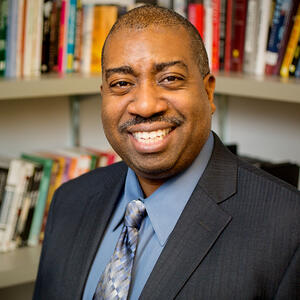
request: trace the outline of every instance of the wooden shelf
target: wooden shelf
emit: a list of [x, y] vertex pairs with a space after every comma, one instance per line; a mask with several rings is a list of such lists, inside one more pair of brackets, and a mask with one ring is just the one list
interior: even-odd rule
[[28, 247], [20, 248], [10, 252], [0, 254], [0, 289], [27, 283], [34, 282], [36, 277], [39, 261], [41, 251], [41, 247], [40, 246], [36, 247]]
[[[36, 78], [24, 79], [8, 79], [4, 78], [0, 80], [0, 100], [53, 97], [62, 96], [85, 95], [98, 94], [100, 89], [101, 81], [101, 76], [77, 74], [70, 74], [64, 75], [52, 74]], [[300, 79], [290, 78], [292, 79], [284, 79], [277, 77], [261, 77], [248, 75], [240, 73], [216, 73], [216, 94], [232, 96], [245, 97], [277, 101], [300, 103]]]

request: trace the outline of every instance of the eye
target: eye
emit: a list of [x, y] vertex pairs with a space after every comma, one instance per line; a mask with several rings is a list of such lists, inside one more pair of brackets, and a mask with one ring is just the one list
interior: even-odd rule
[[178, 80], [182, 80], [184, 79], [178, 76], [170, 75], [172, 76], [168, 76], [162, 79], [161, 82], [164, 83], [169, 83], [174, 82]]
[[110, 87], [121, 87], [119, 88], [125, 87], [129, 87], [131, 84], [129, 82], [125, 81], [116, 81], [118, 82], [114, 82], [110, 84]]

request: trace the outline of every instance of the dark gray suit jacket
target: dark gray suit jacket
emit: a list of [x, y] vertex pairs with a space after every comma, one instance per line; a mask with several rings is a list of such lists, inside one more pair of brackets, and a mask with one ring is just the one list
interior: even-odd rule
[[[177, 223], [142, 292], [140, 299], [154, 300], [183, 299], [240, 300], [255, 299], [300, 299], [300, 198], [297, 190], [240, 160], [226, 149], [215, 135], [215, 145], [211, 159]], [[41, 258], [34, 296], [34, 300], [72, 300], [81, 299], [89, 271], [109, 219], [113, 212], [123, 188], [127, 169], [125, 163], [119, 163], [109, 167], [98, 169], [65, 184], [56, 192], [51, 206]]]

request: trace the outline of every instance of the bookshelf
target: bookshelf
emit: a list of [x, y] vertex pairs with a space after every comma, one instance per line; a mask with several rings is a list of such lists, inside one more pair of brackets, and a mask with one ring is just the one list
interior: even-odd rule
[[[101, 81], [101, 76], [86, 75], [80, 74], [72, 74], [62, 75], [52, 74], [36, 78], [26, 79], [0, 79], [0, 100], [5, 100], [52, 97], [65, 96], [74, 96], [98, 94], [100, 89]], [[290, 78], [292, 79], [286, 79], [275, 77], [261, 77], [248, 75], [241, 73], [230, 73], [228, 74], [220, 72], [215, 74], [217, 79], [215, 93], [220, 95], [246, 97], [267, 100], [296, 103], [300, 103], [300, 79]]]

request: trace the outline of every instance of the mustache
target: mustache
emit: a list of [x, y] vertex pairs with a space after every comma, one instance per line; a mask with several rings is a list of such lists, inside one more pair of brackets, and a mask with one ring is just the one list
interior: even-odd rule
[[129, 120], [118, 126], [119, 131], [122, 132], [126, 131], [129, 127], [140, 124], [144, 123], [163, 122], [171, 124], [173, 126], [180, 126], [185, 120], [184, 116], [176, 117], [168, 117], [159, 115], [155, 115], [148, 118], [145, 118], [140, 116], [136, 116], [133, 118]]

